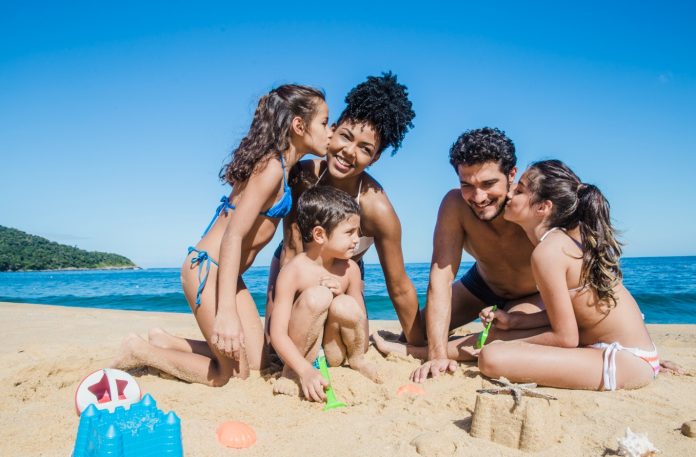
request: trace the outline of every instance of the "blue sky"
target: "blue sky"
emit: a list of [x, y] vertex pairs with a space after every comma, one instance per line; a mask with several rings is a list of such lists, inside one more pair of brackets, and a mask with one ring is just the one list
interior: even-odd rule
[[[696, 255], [696, 222], [692, 173], [696, 165], [696, 11], [688, 2], [582, 2], [575, 5], [454, 2], [417, 7], [403, 3], [265, 3], [252, 9], [229, 2], [188, 4], [181, 2], [141, 3], [68, 2], [1, 2], [0, 15], [0, 224], [87, 249], [122, 253], [144, 267], [178, 266], [209, 220], [219, 198], [227, 189], [216, 179], [220, 167], [246, 131], [258, 97], [276, 85], [293, 81], [325, 89], [332, 119], [342, 111], [344, 94], [367, 76], [392, 69], [409, 88], [416, 113], [415, 125], [396, 156], [386, 155], [370, 170], [386, 189], [402, 221], [406, 261], [429, 261], [437, 207], [446, 190], [457, 186], [457, 178], [447, 161], [448, 148], [464, 130], [489, 125], [504, 129], [517, 145], [520, 168], [543, 157], [564, 159], [585, 181], [597, 184], [607, 195], [628, 256]], [[268, 263], [274, 244], [258, 255], [256, 266]], [[375, 252], [368, 253], [367, 262], [376, 262]]]

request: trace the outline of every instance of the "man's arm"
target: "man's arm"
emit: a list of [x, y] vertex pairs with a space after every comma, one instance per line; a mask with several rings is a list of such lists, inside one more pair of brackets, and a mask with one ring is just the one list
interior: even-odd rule
[[427, 295], [426, 317], [428, 341], [428, 360], [447, 359], [447, 345], [452, 305], [452, 293], [451, 286], [460, 265], [464, 239], [464, 232], [459, 213], [461, 196], [458, 191], [453, 190], [446, 195], [441, 204], [433, 237], [433, 251]]
[[411, 374], [411, 380], [415, 382], [424, 382], [428, 376], [436, 377], [448, 371], [453, 372], [457, 366], [456, 361], [449, 359], [447, 353], [448, 333], [451, 320], [452, 294], [451, 285], [460, 265], [465, 233], [460, 219], [461, 197], [458, 191], [452, 190], [445, 196], [440, 206], [433, 241], [433, 252], [427, 297], [426, 312], [426, 325], [428, 340], [428, 360]]

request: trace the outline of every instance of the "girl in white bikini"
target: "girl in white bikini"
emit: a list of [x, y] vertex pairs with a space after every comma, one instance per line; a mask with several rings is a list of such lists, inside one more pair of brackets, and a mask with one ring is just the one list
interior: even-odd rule
[[[642, 315], [635, 300], [623, 285], [619, 262], [621, 249], [610, 220], [609, 204], [597, 187], [583, 183], [565, 164], [556, 160], [536, 162], [523, 174], [505, 210], [504, 218], [520, 225], [535, 246], [532, 256], [532, 270], [548, 314], [550, 329], [542, 333], [510, 342], [495, 342], [483, 348], [479, 356], [479, 367], [484, 375], [494, 378], [503, 376], [514, 382], [534, 382], [541, 385], [564, 388], [600, 390], [628, 389], [642, 387], [655, 378], [660, 368], [658, 354], [644, 324]], [[485, 310], [480, 314], [484, 323], [505, 318], [504, 311]]]

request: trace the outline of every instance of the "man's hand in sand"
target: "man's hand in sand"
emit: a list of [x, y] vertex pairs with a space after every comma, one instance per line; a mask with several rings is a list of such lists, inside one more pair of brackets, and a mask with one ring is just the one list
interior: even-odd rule
[[457, 367], [457, 362], [450, 359], [435, 359], [426, 362], [413, 372], [410, 378], [413, 382], [422, 383], [430, 376], [436, 378], [445, 373], [452, 373], [456, 371]]
[[238, 318], [236, 319], [223, 313], [218, 313], [215, 320], [211, 337], [211, 343], [221, 352], [225, 355], [235, 360], [240, 360], [240, 354], [244, 347], [244, 337], [240, 322]]
[[500, 330], [508, 330], [512, 328], [511, 316], [506, 312], [497, 308], [494, 312], [493, 310], [493, 306], [490, 306], [483, 309], [479, 314], [481, 320], [484, 327], [488, 325], [491, 321], [495, 327]]
[[312, 367], [301, 374], [300, 379], [301, 388], [305, 398], [310, 401], [323, 402], [325, 401], [326, 397], [324, 390], [329, 384], [327, 380], [323, 377], [319, 371]]

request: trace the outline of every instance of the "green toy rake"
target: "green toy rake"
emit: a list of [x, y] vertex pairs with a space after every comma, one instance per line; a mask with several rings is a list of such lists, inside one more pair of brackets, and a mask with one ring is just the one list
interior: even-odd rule
[[[484, 345], [488, 336], [490, 328], [492, 324], [491, 320], [486, 326], [483, 331], [479, 334], [476, 347], [477, 349], [481, 349]], [[495, 312], [497, 309], [497, 305], [494, 305], [491, 312]]]
[[346, 406], [346, 404], [337, 400], [332, 386], [329, 374], [328, 366], [326, 360], [325, 354], [322, 347], [320, 348], [318, 358], [317, 358], [319, 369], [323, 377], [328, 381], [329, 385], [325, 392], [327, 400], [325, 405], [322, 411], [325, 411]]

